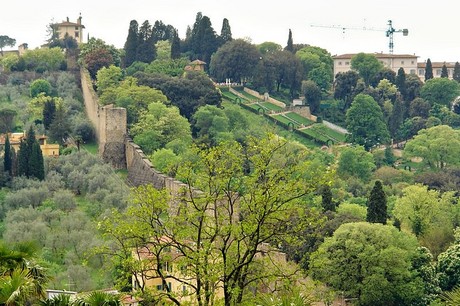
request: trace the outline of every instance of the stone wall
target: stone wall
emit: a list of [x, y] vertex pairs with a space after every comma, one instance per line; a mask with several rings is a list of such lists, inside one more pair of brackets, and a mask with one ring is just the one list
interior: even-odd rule
[[284, 102], [282, 102], [270, 97], [268, 94], [264, 95], [259, 94], [258, 92], [245, 87], [244, 86], [244, 91], [254, 96], [255, 96], [264, 101], [266, 101], [281, 107], [285, 109], [286, 105]]
[[112, 106], [114, 105], [100, 106], [97, 95], [93, 88], [91, 80], [87, 71], [83, 69], [80, 71], [81, 77], [81, 82], [86, 112], [88, 117], [93, 124], [99, 147], [99, 154], [104, 160], [112, 165], [116, 169], [126, 169], [125, 146], [125, 140], [127, 133], [127, 116], [126, 109]]

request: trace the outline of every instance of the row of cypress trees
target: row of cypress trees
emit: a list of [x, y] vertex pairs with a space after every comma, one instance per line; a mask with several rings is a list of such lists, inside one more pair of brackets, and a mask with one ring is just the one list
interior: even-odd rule
[[26, 139], [21, 141], [17, 155], [12, 147], [8, 135], [6, 136], [4, 148], [4, 170], [8, 175], [9, 177], [20, 176], [25, 176], [28, 178], [36, 178], [42, 181], [45, 177], [44, 166], [44, 160], [40, 145], [35, 136], [35, 132], [31, 126], [26, 135]]

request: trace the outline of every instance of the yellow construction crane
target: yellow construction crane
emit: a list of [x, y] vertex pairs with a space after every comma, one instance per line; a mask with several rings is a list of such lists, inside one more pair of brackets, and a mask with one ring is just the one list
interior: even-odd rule
[[389, 39], [389, 54], [393, 54], [394, 45], [393, 36], [394, 33], [403, 33], [403, 36], [407, 36], [409, 32], [408, 29], [395, 29], [392, 24], [392, 20], [388, 20], [388, 24], [387, 22], [388, 28], [386, 29], [380, 29], [364, 27], [354, 27], [350, 26], [334, 25], [321, 25], [311, 24], [311, 27], [321, 27], [328, 28], [341, 29], [344, 34], [346, 30], [355, 30], [376, 31], [384, 31]]

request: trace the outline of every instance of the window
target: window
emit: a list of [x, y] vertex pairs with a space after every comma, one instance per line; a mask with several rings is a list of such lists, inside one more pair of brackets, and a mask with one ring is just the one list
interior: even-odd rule
[[401, 61], [401, 64], [404, 65], [404, 61]]
[[411, 63], [412, 65], [415, 64], [415, 61], [412, 60]]
[[338, 64], [340, 66], [343, 64], [341, 63], [343, 62], [339, 61]]
[[419, 74], [420, 75], [424, 75], [424, 69], [419, 69], [418, 75]]
[[77, 26], [75, 26], [75, 30], [78, 31], [79, 29], [79, 27]]
[[410, 72], [410, 74], [415, 74], [416, 72], [416, 70], [415, 69], [411, 69]]
[[185, 293], [186, 293], [187, 289], [187, 287], [188, 286], [184, 285], [182, 287], [182, 292]]
[[436, 71], [436, 75], [441, 75], [441, 69], [437, 69]]
[[163, 286], [160, 284], [161, 285], [157, 285], [156, 288], [158, 291], [162, 291], [163, 290]]
[[347, 60], [347, 62], [345, 62], [345, 65], [349, 65], [350, 64]]
[[79, 36], [79, 32], [75, 32], [75, 38], [78, 38]]

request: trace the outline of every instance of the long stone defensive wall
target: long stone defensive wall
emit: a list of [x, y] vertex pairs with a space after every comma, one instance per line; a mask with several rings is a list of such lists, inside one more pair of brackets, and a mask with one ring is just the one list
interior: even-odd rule
[[99, 155], [107, 162], [111, 163], [114, 168], [119, 169], [127, 169], [128, 173], [128, 180], [131, 185], [136, 186], [147, 184], [151, 184], [158, 189], [166, 188], [172, 194], [178, 194], [183, 191], [186, 185], [162, 173], [155, 169], [150, 161], [138, 145], [133, 142], [127, 135], [127, 118], [126, 109], [111, 105], [103, 106], [99, 105], [97, 94], [94, 90], [92, 84], [89, 74], [83, 69], [81, 73], [82, 88], [86, 111], [88, 117], [94, 126], [99, 146]]
[[91, 80], [87, 71], [83, 69], [80, 72], [82, 89], [86, 112], [88, 117], [93, 124], [96, 136], [99, 146], [99, 154], [104, 160], [112, 165], [116, 169], [126, 169], [125, 146], [125, 140], [127, 133], [127, 116], [126, 109], [110, 105], [100, 106], [97, 95], [93, 88]]

